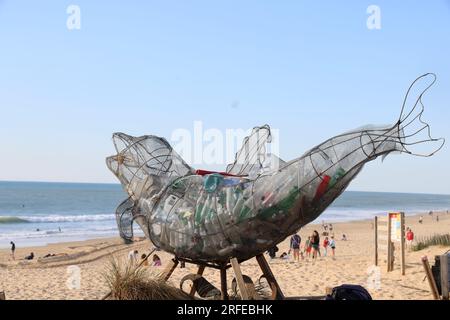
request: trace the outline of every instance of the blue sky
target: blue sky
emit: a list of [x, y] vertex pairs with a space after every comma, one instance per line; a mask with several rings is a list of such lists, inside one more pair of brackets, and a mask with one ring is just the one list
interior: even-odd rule
[[[0, 180], [103, 182], [116, 182], [104, 163], [104, 158], [113, 153], [111, 138], [112, 132], [121, 131], [136, 135], [151, 134], [169, 137], [176, 128], [193, 129], [194, 121], [202, 121], [205, 129], [249, 128], [266, 123], [280, 130], [280, 150], [282, 158], [291, 159], [331, 136], [365, 124], [383, 124], [396, 122], [406, 89], [417, 76], [427, 72], [436, 72], [439, 81], [424, 99], [427, 108], [424, 116], [436, 136], [450, 137], [448, 122], [450, 114], [450, 1], [348, 1], [344, 2], [330, 1], [92, 1], [22, 1], [0, 0], [0, 147]], [[439, 193], [450, 194], [449, 147], [432, 158], [416, 158], [406, 155], [394, 155], [381, 162], [371, 163], [351, 186], [351, 190]], [[73, 3], [81, 8], [81, 30], [68, 30], [66, 9]], [[379, 5], [381, 12], [381, 30], [369, 30], [366, 25], [368, 5]]]

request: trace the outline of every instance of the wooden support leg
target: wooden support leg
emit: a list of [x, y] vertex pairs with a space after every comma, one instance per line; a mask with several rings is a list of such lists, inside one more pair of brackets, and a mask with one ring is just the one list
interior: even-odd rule
[[[201, 265], [198, 270], [197, 275], [202, 276], [205, 270], [205, 266]], [[194, 284], [193, 285], [190, 292], [190, 296], [195, 296], [196, 290], [197, 289]]]
[[272, 272], [268, 263], [263, 255], [257, 255], [256, 258], [261, 269], [263, 273], [263, 274], [271, 286], [276, 288], [276, 299], [279, 300], [284, 300], [285, 298], [280, 287], [279, 286]]
[[172, 259], [162, 274], [161, 277], [164, 281], [168, 281], [173, 273], [177, 267], [179, 263], [180, 262], [176, 259]]
[[236, 278], [237, 283], [241, 294], [242, 300], [246, 301], [250, 299], [244, 279], [242, 273], [238, 260], [234, 257], [231, 261], [232, 267], [233, 267]]
[[227, 301], [229, 300], [227, 288], [227, 275], [226, 266], [223, 266], [220, 271], [221, 275], [221, 286], [222, 300]]
[[427, 276], [431, 291], [434, 299], [436, 300], [440, 300], [440, 299], [436, 283], [433, 276], [432, 271], [429, 264], [428, 258], [425, 255], [423, 258], [422, 256], [422, 261], [425, 272]]
[[5, 292], [0, 292], [0, 300], [6, 300], [6, 297]]

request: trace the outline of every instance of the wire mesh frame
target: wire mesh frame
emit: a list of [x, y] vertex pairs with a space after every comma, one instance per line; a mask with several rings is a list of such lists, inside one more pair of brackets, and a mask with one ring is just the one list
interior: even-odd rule
[[[351, 132], [331, 138], [321, 145], [312, 149], [304, 156], [285, 165], [280, 171], [293, 164], [297, 164], [303, 159], [308, 156], [312, 166], [316, 174], [316, 176], [299, 187], [299, 193], [304, 188], [318, 179], [323, 180], [322, 176], [326, 171], [331, 169], [341, 161], [349, 157], [356, 152], [361, 151], [366, 155], [366, 159], [364, 159], [359, 162], [341, 178], [345, 178], [350, 173], [355, 174], [352, 170], [356, 169], [356, 175], [364, 164], [375, 156], [387, 154], [394, 150], [388, 150], [380, 153], [376, 150], [385, 142], [391, 142], [402, 145], [402, 149], [397, 151], [413, 154], [406, 146], [409, 146], [421, 143], [433, 141], [442, 141], [440, 147], [428, 155], [414, 154], [420, 156], [430, 156], [441, 150], [445, 143], [445, 138], [436, 139], [432, 138], [429, 125], [422, 120], [422, 115], [424, 111], [424, 106], [422, 102], [422, 96], [434, 83], [435, 81], [422, 92], [410, 112], [404, 118], [403, 116], [408, 96], [414, 84], [427, 74], [417, 79], [410, 87], [406, 96], [398, 122], [393, 126], [381, 134], [379, 130], [364, 130]], [[344, 143], [354, 139], [359, 135], [360, 141], [360, 146], [335, 162], [331, 159], [325, 151], [331, 147], [337, 159], [336, 147]], [[319, 170], [315, 165], [312, 156], [319, 153], [333, 164], [324, 170]], [[408, 135], [401, 136], [401, 132], [412, 124], [417, 118], [423, 126], [420, 129]], [[427, 128], [429, 139], [421, 140], [413, 142], [406, 142], [406, 138], [411, 137], [421, 132]], [[268, 174], [262, 174], [249, 183], [252, 183], [251, 195], [254, 207], [256, 207], [254, 202], [255, 182]], [[421, 107], [419, 114], [401, 127], [401, 126], [418, 107]], [[367, 154], [365, 147], [372, 144], [372, 152]], [[351, 138], [342, 140], [335, 144], [334, 139], [345, 137]], [[368, 136], [370, 141], [363, 143], [363, 137]], [[171, 209], [166, 217], [166, 221], [173, 212]], [[270, 126], [259, 127], [269, 129], [268, 137], [270, 135]], [[344, 184], [337, 194], [341, 192], [346, 188]], [[251, 164], [241, 167], [242, 172]], [[245, 160], [249, 159], [251, 153], [247, 153]], [[217, 202], [214, 202], [215, 206], [215, 212], [217, 215]], [[244, 147], [248, 143], [249, 136], [244, 142]], [[259, 140], [255, 147], [260, 150]], [[233, 170], [236, 163], [234, 163], [229, 170]], [[220, 222], [218, 214], [215, 218]], [[329, 146], [323, 147], [329, 142]], [[203, 188], [202, 194], [206, 191]], [[172, 208], [176, 208], [176, 203]], [[325, 194], [331, 191], [327, 190]], [[251, 147], [252, 152], [254, 147]]]

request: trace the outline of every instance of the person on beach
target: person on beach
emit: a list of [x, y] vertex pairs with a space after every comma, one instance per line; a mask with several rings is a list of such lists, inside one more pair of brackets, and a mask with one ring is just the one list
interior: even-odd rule
[[300, 262], [300, 255], [301, 237], [297, 234], [296, 234], [291, 237], [290, 246], [290, 251], [293, 251], [294, 258], [294, 262], [296, 261]]
[[134, 250], [130, 251], [128, 255], [128, 259], [131, 264], [137, 264], [138, 262], [138, 252], [139, 254], [138, 250]]
[[329, 226], [329, 230], [332, 234], [333, 230], [333, 226], [330, 222]]
[[15, 259], [15, 254], [16, 246], [14, 242], [12, 241], [10, 242], [11, 246], [11, 256], [14, 261]]
[[437, 216], [436, 214], [436, 222], [439, 222], [439, 218], [440, 219], [438, 214]]
[[162, 264], [161, 260], [158, 255], [154, 254], [153, 257], [153, 266], [158, 267], [162, 266]]
[[280, 249], [276, 246], [270, 249], [269, 250], [268, 252], [271, 259], [275, 259], [276, 258], [276, 254], [279, 250]]
[[141, 264], [140, 262], [141, 266], [142, 266], [146, 267], [150, 265], [149, 264], [147, 257], [148, 259], [147, 255], [143, 254], [142, 253], [141, 260]]
[[409, 228], [408, 227], [406, 235], [407, 245], [410, 248], [412, 248], [412, 245], [414, 241], [414, 235], [413, 231]]
[[25, 257], [24, 259], [26, 260], [30, 260], [30, 261], [34, 259], [34, 253], [32, 252], [31, 251], [30, 255]]
[[332, 250], [332, 254], [333, 258], [335, 257], [336, 243], [334, 237], [335, 236], [331, 236], [331, 241], [330, 239], [329, 245]]
[[419, 220], [419, 224], [423, 224], [423, 216], [420, 216]]
[[328, 252], [329, 240], [329, 239], [327, 236], [324, 240], [323, 244], [324, 250], [324, 256], [326, 257]]
[[348, 240], [346, 235], [344, 234], [343, 233], [342, 240], [343, 241], [347, 241]]
[[314, 231], [312, 236], [311, 243], [313, 255], [313, 259], [317, 259], [319, 257], [317, 256], [321, 256], [320, 247], [320, 236], [318, 232], [316, 231]]
[[305, 243], [304, 247], [304, 251], [307, 258], [310, 258], [311, 256], [312, 247], [311, 242], [311, 237], [309, 236]]
[[285, 260], [289, 260], [289, 254], [285, 252], [280, 256], [280, 259]]

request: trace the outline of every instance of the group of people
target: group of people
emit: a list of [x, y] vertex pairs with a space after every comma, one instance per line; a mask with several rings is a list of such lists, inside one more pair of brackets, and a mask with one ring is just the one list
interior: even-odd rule
[[322, 228], [323, 228], [325, 232], [329, 232], [328, 231], [332, 233], [334, 229], [333, 225], [330, 223], [328, 223], [328, 224], [323, 221], [322, 224]]
[[303, 247], [303, 252], [302, 249], [302, 240], [299, 234], [295, 234], [291, 237], [290, 244], [290, 249], [289, 254], [283, 254], [281, 258], [287, 259], [292, 252], [294, 261], [298, 261], [302, 260], [306, 257], [316, 259], [322, 256], [322, 252], [321, 249], [323, 248], [324, 257], [328, 255], [328, 250], [331, 249], [333, 258], [336, 254], [336, 243], [334, 235], [330, 237], [326, 236], [322, 242], [318, 231], [314, 231], [312, 235], [308, 237]]
[[[145, 254], [142, 254], [140, 259], [138, 259], [139, 255], [139, 254], [138, 250], [133, 250], [129, 252], [128, 257], [129, 262], [134, 265], [149, 266], [150, 266], [150, 262], [148, 260], [149, 257]], [[159, 256], [155, 254], [154, 254], [152, 258], [152, 261], [151, 266], [157, 267], [161, 267], [162, 266], [162, 262]]]

